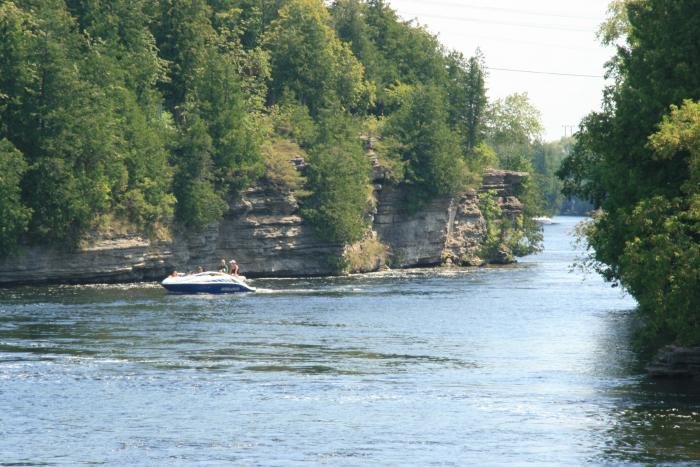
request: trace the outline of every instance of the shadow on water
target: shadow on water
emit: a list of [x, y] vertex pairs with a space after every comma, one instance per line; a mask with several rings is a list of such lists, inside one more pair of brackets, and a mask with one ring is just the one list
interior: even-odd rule
[[644, 371], [645, 360], [632, 350], [632, 338], [638, 326], [633, 309], [621, 312], [609, 313], [605, 318], [607, 334], [598, 341], [600, 360], [596, 363], [604, 377], [602, 395], [608, 402], [606, 412], [603, 416], [606, 426], [600, 434], [603, 446], [600, 453], [591, 460], [597, 463], [607, 463], [614, 462], [655, 464], [660, 463], [681, 463], [685, 465], [696, 465], [700, 460], [700, 381], [681, 379], [652, 379]]
[[605, 433], [607, 440], [604, 452], [599, 460], [632, 462], [639, 463], [673, 463], [677, 462], [694, 463], [700, 462], [700, 390], [698, 382], [664, 380], [654, 381], [642, 376], [639, 381], [618, 388], [613, 398], [615, 402], [609, 413], [610, 426]]

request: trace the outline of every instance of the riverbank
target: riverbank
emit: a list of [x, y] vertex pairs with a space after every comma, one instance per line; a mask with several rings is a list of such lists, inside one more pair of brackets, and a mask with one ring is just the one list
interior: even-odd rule
[[246, 296], [171, 296], [154, 284], [24, 287], [0, 293], [0, 414], [0, 452], [3, 462], [18, 464], [170, 464], [174, 463], [269, 465], [316, 464], [333, 465], [522, 464], [593, 465], [695, 463], [699, 461], [700, 401], [697, 395], [653, 381], [643, 374], [630, 344], [635, 301], [595, 276], [569, 270], [576, 256], [569, 233], [579, 218], [556, 218], [557, 224], [545, 226], [545, 251], [505, 268], [395, 270], [376, 274], [318, 278], [257, 279], [252, 282], [263, 292]]
[[[346, 253], [352, 245], [332, 244], [318, 240], [311, 226], [301, 217], [299, 201], [292, 193], [261, 183], [244, 191], [221, 222], [210, 226], [201, 232], [175, 232], [170, 241], [155, 241], [133, 235], [114, 235], [88, 239], [80, 248], [70, 251], [41, 247], [26, 247], [16, 256], [0, 261], [0, 286], [27, 284], [64, 284], [119, 283], [160, 280], [174, 270], [191, 271], [200, 266], [211, 268], [219, 264], [222, 258], [237, 260], [246, 275], [252, 277], [293, 277], [334, 275], [342, 271]], [[507, 259], [498, 256], [484, 257], [481, 252], [486, 236], [486, 221], [480, 209], [480, 196], [495, 196], [503, 219], [513, 219], [522, 212], [522, 205], [516, 195], [527, 174], [496, 170], [485, 172], [481, 189], [463, 193], [455, 197], [436, 198], [409, 216], [402, 208], [403, 190], [385, 182], [379, 169], [375, 174], [375, 189], [376, 209], [372, 216], [370, 237], [378, 246], [355, 272], [367, 272], [384, 268], [434, 267], [447, 262], [454, 265], [474, 265], [489, 261], [502, 262]]]

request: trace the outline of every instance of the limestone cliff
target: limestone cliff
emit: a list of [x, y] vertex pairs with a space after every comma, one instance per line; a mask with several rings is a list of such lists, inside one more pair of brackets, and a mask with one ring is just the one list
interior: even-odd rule
[[[123, 282], [160, 279], [172, 270], [189, 271], [200, 265], [206, 268], [214, 268], [222, 258], [236, 258], [247, 276], [279, 276], [326, 275], [335, 273], [346, 246], [321, 242], [315, 237], [312, 228], [299, 216], [299, 203], [291, 193], [262, 183], [245, 191], [223, 220], [200, 233], [176, 232], [170, 241], [155, 242], [135, 236], [96, 239], [75, 251], [63, 251], [46, 248], [27, 248], [19, 256], [0, 261], [0, 284]], [[438, 265], [447, 262], [455, 264], [481, 264], [478, 252], [485, 233], [485, 222], [479, 210], [479, 193], [471, 191], [455, 198], [437, 198], [412, 215], [407, 215], [402, 208], [402, 189], [383, 183], [380, 176], [376, 181], [377, 208], [372, 220], [372, 240], [386, 246], [387, 255], [372, 261], [363, 270], [381, 268], [386, 263], [395, 268]], [[514, 195], [525, 174], [501, 171], [492, 171], [485, 174], [482, 191], [494, 190], [505, 215], [514, 215], [523, 207]]]
[[179, 246], [177, 257], [172, 259], [171, 265], [180, 270], [193, 270], [199, 265], [210, 268], [222, 259], [235, 258], [240, 265], [244, 274], [252, 276], [279, 276], [326, 275], [334, 273], [337, 263], [332, 260], [342, 255], [344, 246], [318, 242], [311, 226], [303, 221], [299, 214], [299, 203], [292, 194], [262, 184], [245, 191], [237, 204], [233, 206], [221, 223], [197, 235], [190, 234], [178, 235], [175, 241]]
[[407, 267], [440, 265], [445, 263], [459, 265], [478, 265], [495, 260], [502, 262], [501, 258], [480, 258], [480, 250], [486, 234], [486, 222], [479, 208], [480, 196], [488, 192], [494, 194], [504, 216], [512, 218], [522, 212], [522, 205], [515, 195], [527, 173], [493, 170], [484, 173], [483, 184], [479, 192], [470, 190], [457, 197], [447, 197], [434, 199], [415, 214], [407, 215], [402, 208], [403, 190], [390, 186], [380, 186], [376, 191], [378, 209], [373, 221], [373, 227], [382, 242], [386, 244], [390, 250], [389, 261], [391, 266], [400, 268]]

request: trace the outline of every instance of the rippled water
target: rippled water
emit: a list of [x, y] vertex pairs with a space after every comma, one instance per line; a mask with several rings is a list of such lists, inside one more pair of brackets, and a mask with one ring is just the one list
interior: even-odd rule
[[687, 387], [665, 386], [646, 380], [628, 346], [635, 301], [591, 276], [569, 271], [575, 256], [569, 234], [577, 218], [557, 218], [558, 224], [545, 227], [546, 250], [512, 267], [451, 271], [400, 271], [343, 278], [256, 280], [263, 293], [241, 296], [177, 296], [165, 294], [158, 285], [51, 287], [0, 290], [0, 463], [235, 464], [440, 464], [676, 462], [700, 462], [700, 397]]

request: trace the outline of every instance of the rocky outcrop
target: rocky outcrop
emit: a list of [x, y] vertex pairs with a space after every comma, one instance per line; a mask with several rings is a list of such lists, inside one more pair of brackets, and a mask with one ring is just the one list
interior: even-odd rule
[[181, 245], [178, 256], [171, 262], [173, 266], [182, 270], [191, 270], [200, 264], [206, 268], [219, 263], [221, 259], [235, 258], [248, 276], [262, 276], [328, 275], [335, 271], [336, 265], [333, 260], [342, 255], [343, 246], [321, 242], [315, 237], [312, 227], [300, 218], [298, 202], [292, 193], [278, 190], [262, 185], [246, 190], [221, 223], [198, 235], [187, 234], [177, 235], [175, 243]]
[[446, 263], [457, 265], [479, 265], [494, 258], [481, 258], [479, 253], [486, 234], [486, 222], [479, 208], [479, 198], [487, 193], [494, 196], [504, 216], [512, 218], [521, 213], [523, 207], [516, 195], [527, 173], [496, 170], [490, 170], [484, 174], [482, 187], [479, 192], [471, 190], [457, 197], [447, 197], [437, 198], [426, 204], [416, 213], [408, 215], [403, 207], [404, 192], [400, 188], [378, 184], [375, 192], [378, 208], [373, 220], [373, 228], [382, 242], [388, 246], [390, 253], [390, 265], [397, 268], [423, 266], [432, 266]]
[[[201, 265], [208, 269], [216, 267], [222, 259], [236, 258], [244, 274], [255, 277], [270, 276], [327, 275], [337, 272], [339, 260], [346, 251], [346, 246], [319, 241], [314, 234], [312, 227], [301, 218], [298, 201], [293, 194], [262, 183], [245, 191], [221, 222], [199, 233], [175, 232], [172, 240], [155, 242], [133, 235], [94, 239], [75, 251], [64, 251], [45, 248], [27, 248], [20, 255], [0, 262], [0, 285], [46, 283], [124, 282], [160, 279], [173, 270], [190, 271]], [[414, 214], [406, 214], [403, 202], [404, 193], [401, 188], [384, 183], [384, 171], [375, 170], [377, 208], [372, 220], [371, 242], [358, 250], [361, 257], [365, 251], [375, 251], [377, 258], [366, 258], [360, 270], [377, 269], [388, 263], [393, 267], [433, 266], [448, 263], [465, 265], [482, 263], [478, 253], [485, 234], [485, 221], [479, 209], [479, 193], [471, 191], [455, 198], [443, 197], [431, 201]], [[523, 208], [515, 195], [525, 174], [501, 171], [492, 171], [485, 174], [482, 192], [490, 191], [495, 193], [505, 215], [513, 216]]]
[[443, 251], [449, 227], [450, 211], [453, 202], [451, 198], [438, 198], [431, 201], [414, 214], [409, 214], [405, 212], [403, 199], [405, 194], [402, 189], [388, 185], [376, 191], [377, 209], [372, 225], [378, 236], [379, 240], [389, 248], [390, 266], [398, 268], [420, 266], [429, 266], [441, 264]]
[[700, 347], [682, 347], [670, 345], [659, 350], [652, 362], [648, 365], [647, 370], [650, 376], [658, 378], [700, 378]]
[[454, 265], [471, 266], [482, 265], [485, 261], [481, 257], [480, 250], [486, 235], [486, 222], [479, 207], [479, 194], [474, 191], [470, 191], [455, 200], [451, 208], [447, 234], [442, 255], [445, 263]]
[[98, 240], [87, 246], [71, 251], [66, 251], [43, 248], [27, 248], [18, 256], [0, 262], [0, 284], [63, 283], [128, 282], [161, 278], [167, 274], [173, 254], [172, 243], [155, 243], [136, 236], [129, 236], [124, 238]]

